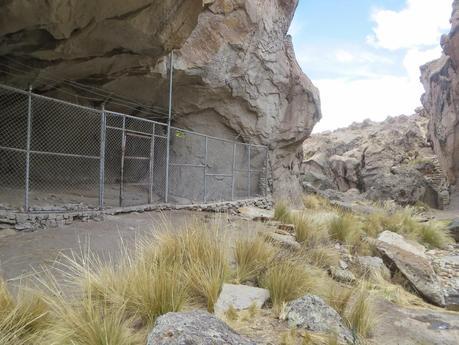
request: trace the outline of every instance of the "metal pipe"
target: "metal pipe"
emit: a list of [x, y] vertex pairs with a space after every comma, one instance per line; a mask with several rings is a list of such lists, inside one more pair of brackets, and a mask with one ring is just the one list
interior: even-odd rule
[[102, 104], [101, 122], [100, 139], [100, 150], [99, 183], [99, 205], [100, 211], [104, 209], [105, 175], [105, 157], [106, 135], [106, 123], [105, 104]]
[[149, 195], [148, 200], [149, 204], [152, 204], [153, 196], [154, 173], [154, 169], [155, 149], [155, 124], [153, 124], [152, 135], [151, 135], [150, 156], [149, 179]]
[[126, 132], [125, 134], [126, 119], [127, 118], [123, 117], [122, 137], [121, 148], [121, 159], [120, 180], [120, 187], [119, 204], [121, 208], [123, 206], [124, 194], [124, 164], [125, 160], [126, 140]]
[[207, 201], [207, 171], [208, 153], [208, 137], [205, 137], [205, 154], [204, 173], [204, 195], [203, 199], [205, 204]]
[[165, 202], [168, 203], [169, 185], [169, 171], [170, 149], [170, 138], [171, 126], [172, 108], [172, 104], [173, 82], [173, 72], [174, 54], [173, 49], [170, 54], [170, 59], [169, 66], [170, 70], [169, 83], [169, 104], [168, 119], [167, 132], [166, 165], [166, 171]]
[[231, 200], [234, 201], [234, 197], [235, 181], [235, 168], [236, 158], [236, 143], [234, 143], [233, 146], [233, 153], [232, 170], [232, 179], [231, 196]]
[[29, 204], [30, 177], [30, 151], [31, 145], [32, 123], [32, 87], [33, 86], [29, 85], [28, 96], [28, 101], [27, 124], [27, 128], [26, 151], [26, 165], [25, 180], [25, 184], [24, 207], [26, 212], [28, 212], [30, 207]]
[[248, 196], [250, 199], [251, 195], [251, 146], [249, 143], [248, 148]]

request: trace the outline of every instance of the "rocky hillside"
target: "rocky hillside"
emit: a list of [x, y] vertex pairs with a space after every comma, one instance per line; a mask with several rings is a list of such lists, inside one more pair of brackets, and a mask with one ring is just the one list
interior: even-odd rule
[[431, 121], [429, 125], [429, 135], [431, 139], [436, 153], [443, 168], [447, 173], [449, 180], [452, 184], [456, 184], [459, 174], [459, 130], [458, 126], [459, 120], [459, 77], [458, 73], [459, 59], [459, 1], [455, 0], [453, 4], [453, 12], [451, 21], [452, 25], [451, 32], [447, 35], [443, 36], [441, 42], [444, 54], [440, 59], [429, 63], [421, 67], [422, 75], [422, 82], [426, 91], [422, 98], [422, 101]]
[[[319, 93], [297, 64], [290, 37], [286, 35], [299, 0], [268, 0], [261, 3], [257, 0], [138, 0], [124, 1], [118, 0], [36, 1], [18, 0], [0, 2], [0, 82], [24, 87], [31, 82], [36, 92], [98, 106], [102, 100], [113, 94], [120, 95], [149, 106], [167, 106], [167, 56], [171, 50], [175, 49], [174, 109], [177, 114], [174, 119], [175, 125], [225, 138], [270, 145], [272, 152], [274, 192], [298, 193], [299, 187], [298, 179], [302, 142], [309, 136], [314, 125], [321, 117]], [[99, 87], [104, 91], [99, 97], [62, 79]], [[149, 111], [148, 107], [137, 106], [133, 114], [142, 115]], [[112, 101], [107, 108], [126, 112]]]
[[428, 119], [420, 109], [416, 115], [408, 116], [390, 117], [383, 122], [379, 123], [367, 120], [336, 131], [317, 134], [306, 140], [303, 146], [304, 150], [304, 159], [302, 167], [303, 179], [303, 185], [306, 191], [321, 191], [333, 198], [345, 198], [344, 194], [336, 193], [336, 191], [354, 195], [358, 192], [364, 197], [375, 200], [393, 199], [402, 204], [412, 204], [418, 201], [422, 201], [433, 207], [442, 208], [447, 204], [449, 195], [447, 182], [426, 136]]

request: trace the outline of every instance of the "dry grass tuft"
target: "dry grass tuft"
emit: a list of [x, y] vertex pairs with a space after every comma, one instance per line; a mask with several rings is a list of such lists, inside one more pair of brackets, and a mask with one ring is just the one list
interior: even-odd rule
[[287, 302], [300, 297], [313, 289], [315, 283], [314, 278], [306, 269], [304, 264], [298, 261], [290, 260], [282, 260], [272, 266], [266, 271], [261, 280], [261, 286], [269, 290], [274, 308], [276, 312], [280, 311], [283, 303]]
[[330, 202], [325, 198], [321, 196], [313, 194], [308, 194], [303, 196], [303, 204], [306, 209], [316, 210], [320, 209], [323, 210], [328, 209], [332, 206], [330, 206]]
[[297, 241], [306, 245], [307, 246], [312, 247], [320, 245], [327, 242], [329, 240], [329, 236], [326, 227], [325, 227], [314, 222], [312, 218], [304, 213], [296, 214], [290, 218], [292, 222], [295, 227], [295, 236]]
[[304, 255], [305, 260], [309, 265], [323, 269], [327, 269], [333, 266], [338, 266], [340, 258], [339, 254], [334, 247], [320, 246], [322, 247], [316, 247], [308, 248], [304, 249]]
[[278, 249], [266, 241], [263, 236], [256, 235], [248, 238], [238, 239], [235, 244], [234, 252], [234, 256], [236, 263], [236, 283], [244, 283], [248, 281], [257, 281], [262, 273], [267, 269], [278, 252]]
[[350, 300], [354, 292], [353, 289], [347, 287], [337, 283], [331, 282], [329, 290], [327, 296], [324, 296], [328, 304], [334, 309], [342, 316], [344, 316]]
[[277, 202], [276, 203], [274, 209], [274, 219], [284, 223], [290, 223], [291, 219], [291, 211], [286, 201], [281, 200]]
[[353, 246], [360, 243], [362, 231], [361, 230], [361, 224], [358, 218], [351, 214], [347, 213], [342, 213], [331, 222], [329, 227], [329, 231], [331, 238], [344, 244], [347, 244]]
[[370, 336], [375, 324], [375, 316], [372, 305], [370, 299], [370, 294], [366, 283], [362, 283], [356, 288], [354, 293], [352, 296], [351, 302], [348, 310], [346, 313], [346, 319], [354, 333], [363, 338], [367, 338]]

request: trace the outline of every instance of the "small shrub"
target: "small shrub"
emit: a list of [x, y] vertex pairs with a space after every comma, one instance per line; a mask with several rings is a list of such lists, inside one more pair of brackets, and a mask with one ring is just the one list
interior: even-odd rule
[[314, 286], [314, 279], [306, 270], [303, 263], [291, 260], [284, 260], [275, 264], [266, 271], [261, 281], [261, 286], [269, 290], [271, 296], [271, 300], [276, 311], [280, 311], [283, 303], [290, 301], [299, 297], [311, 290]]
[[236, 279], [238, 283], [243, 283], [249, 281], [257, 280], [270, 264], [278, 251], [276, 248], [269, 243], [261, 236], [254, 236], [251, 238], [238, 239], [235, 244], [234, 252], [234, 256], [236, 263]]
[[291, 212], [289, 208], [287, 203], [284, 201], [279, 201], [275, 204], [274, 213], [274, 219], [280, 221], [280, 222], [289, 223], [291, 220]]

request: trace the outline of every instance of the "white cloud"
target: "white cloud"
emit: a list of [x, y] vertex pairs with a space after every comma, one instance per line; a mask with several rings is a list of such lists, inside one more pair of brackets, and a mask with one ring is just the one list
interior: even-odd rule
[[387, 75], [374, 78], [357, 80], [337, 79], [315, 80], [314, 83], [319, 88], [321, 93], [323, 118], [318, 125], [314, 128], [314, 132], [318, 132], [347, 126], [354, 122], [360, 122], [368, 118], [377, 121], [381, 121], [390, 116], [395, 116], [403, 114], [408, 115], [413, 114], [416, 107], [420, 106], [420, 96], [423, 92], [422, 87], [418, 80], [413, 80], [408, 77], [400, 77]]
[[[321, 91], [323, 118], [313, 131], [317, 132], [347, 126], [353, 122], [369, 118], [378, 121], [383, 120], [388, 116], [394, 116], [402, 114], [408, 115], [413, 113], [416, 107], [421, 106], [420, 97], [424, 91], [420, 79], [420, 66], [441, 56], [441, 49], [439, 43], [441, 34], [449, 31], [450, 25], [449, 20], [451, 13], [451, 0], [407, 0], [406, 5], [401, 11], [394, 11], [382, 9], [375, 10], [371, 16], [374, 23], [373, 32], [367, 39], [367, 46], [359, 51], [351, 50], [347, 56], [344, 51], [339, 50], [335, 52], [335, 60], [339, 63], [347, 62], [345, 74], [339, 73], [329, 79], [323, 78], [314, 81]], [[398, 68], [390, 69], [380, 69], [381, 64], [385, 62], [388, 67], [395, 56], [399, 64]]]
[[368, 36], [368, 42], [382, 48], [393, 50], [438, 44], [442, 33], [450, 27], [449, 20], [452, 10], [452, 0], [407, 0], [407, 4], [405, 8], [400, 11], [396, 11], [381, 9], [376, 9], [372, 16], [372, 20], [376, 23], [372, 34]]

